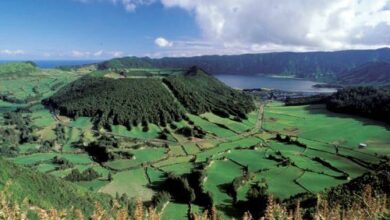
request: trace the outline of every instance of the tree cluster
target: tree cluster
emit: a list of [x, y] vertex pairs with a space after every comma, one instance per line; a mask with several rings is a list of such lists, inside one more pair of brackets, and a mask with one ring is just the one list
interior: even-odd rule
[[334, 112], [351, 114], [358, 115], [365, 117], [371, 118], [385, 122], [390, 123], [390, 90], [378, 88], [370, 87], [351, 87], [339, 91], [331, 96], [327, 103], [327, 109]]
[[77, 169], [73, 169], [70, 174], [69, 174], [64, 178], [67, 180], [72, 182], [87, 181], [91, 181], [100, 177], [101, 175], [92, 168], [89, 168], [81, 172]]
[[[18, 132], [18, 142], [19, 144], [30, 143], [36, 141], [37, 139], [38, 138], [33, 135], [33, 127], [31, 124], [31, 119], [29, 115], [23, 115], [22, 113], [18, 112], [14, 111], [16, 112], [7, 112], [3, 114], [3, 117], [6, 125], [13, 125]], [[2, 134], [9, 135], [10, 135], [14, 136], [15, 134], [16, 133], [12, 132], [5, 130], [6, 131]]]
[[96, 126], [109, 128], [113, 124], [125, 125], [129, 130], [133, 127], [141, 123], [147, 128], [147, 123], [152, 123], [166, 125], [168, 122], [182, 120], [183, 111], [168, 91], [163, 85], [160, 80], [154, 79], [118, 79], [118, 80], [102, 77], [98, 77], [86, 76], [62, 88], [54, 95], [48, 99], [44, 100], [43, 103], [58, 109], [61, 114], [75, 118], [82, 116], [92, 117]]
[[56, 169], [58, 170], [62, 170], [74, 167], [74, 164], [68, 160], [64, 158], [57, 156], [56, 156], [51, 160], [52, 164], [53, 164], [57, 165]]
[[192, 67], [186, 74], [165, 77], [164, 82], [172, 91], [177, 98], [191, 114], [201, 114], [207, 112], [212, 112], [222, 117], [229, 117], [230, 115], [245, 119], [247, 114], [255, 109], [255, 106], [252, 97], [244, 93], [235, 90], [227, 86], [215, 78], [207, 74], [197, 67]]

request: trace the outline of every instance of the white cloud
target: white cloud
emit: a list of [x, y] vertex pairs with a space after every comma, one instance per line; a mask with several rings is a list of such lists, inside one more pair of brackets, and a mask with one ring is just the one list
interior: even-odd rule
[[2, 49], [4, 50], [0, 50], [0, 54], [3, 55], [11, 55], [9, 56], [21, 55], [25, 54], [25, 51], [23, 50], [18, 49], [16, 50]]
[[108, 56], [109, 55], [113, 57], [122, 57], [124, 54], [124, 52], [120, 51], [110, 51], [112, 52], [108, 52]]
[[160, 0], [165, 7], [179, 7], [189, 11], [195, 15], [196, 20], [204, 35], [204, 40], [211, 42], [215, 50], [244, 50], [250, 52], [292, 50], [300, 51], [307, 50], [333, 50], [355, 48], [368, 48], [376, 46], [390, 46], [390, 4], [390, 0], [296, 0], [292, 1], [280, 0]]
[[75, 0], [84, 3], [103, 2], [108, 2], [113, 4], [116, 5], [118, 4], [123, 6], [126, 11], [131, 12], [135, 11], [136, 8], [140, 6], [149, 5], [155, 2], [157, 0]]
[[173, 42], [169, 41], [166, 39], [162, 37], [157, 37], [159, 38], [156, 38], [154, 42], [158, 47], [162, 48], [171, 47], [173, 46]]
[[60, 56], [69, 56], [75, 58], [84, 58], [82, 59], [89, 58], [107, 58], [120, 57], [124, 55], [125, 54], [121, 51], [106, 51], [102, 50], [94, 51], [88, 51], [74, 50], [67, 54], [63, 54]]

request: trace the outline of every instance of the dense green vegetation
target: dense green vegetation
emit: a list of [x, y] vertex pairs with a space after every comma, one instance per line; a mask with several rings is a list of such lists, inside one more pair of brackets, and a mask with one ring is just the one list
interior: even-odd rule
[[32, 62], [22, 62], [24, 63], [18, 62], [13, 62], [15, 63], [10, 63], [0, 64], [0, 77], [15, 77], [30, 74], [38, 70], [37, 69], [36, 64], [35, 64]]
[[12, 195], [13, 199], [20, 202], [27, 198], [30, 203], [40, 207], [49, 209], [50, 208], [62, 209], [66, 208], [77, 207], [88, 215], [91, 215], [95, 207], [94, 202], [99, 202], [104, 207], [108, 208], [111, 200], [111, 198], [107, 196], [91, 192], [86, 189], [64, 181], [52, 176], [35, 172], [33, 170], [17, 166], [12, 163], [0, 158], [0, 189], [3, 189], [7, 183], [8, 190]]
[[212, 112], [223, 117], [236, 116], [238, 120], [246, 118], [246, 114], [254, 110], [255, 106], [251, 97], [247, 95], [234, 90], [228, 87], [216, 79], [206, 73], [197, 67], [192, 67], [186, 74], [177, 76], [171, 76], [164, 79], [164, 81], [172, 91], [178, 99], [186, 108], [191, 114], [201, 114], [207, 112]]
[[350, 70], [342, 72], [339, 76], [337, 80], [339, 84], [344, 85], [378, 85], [376, 86], [385, 85], [390, 85], [390, 61], [383, 61], [381, 62], [370, 62]]
[[343, 113], [354, 114], [376, 119], [385, 122], [390, 123], [390, 90], [385, 89], [381, 89], [370, 87], [355, 87], [341, 90], [334, 94], [330, 97], [327, 103], [327, 108], [332, 111]]
[[345, 70], [351, 69], [372, 61], [386, 61], [390, 60], [390, 49], [386, 48], [375, 50], [359, 50], [328, 52], [318, 52], [296, 53], [287, 52], [283, 53], [251, 54], [227, 56], [208, 56], [158, 59], [130, 57], [120, 58], [116, 58], [102, 63], [98, 65], [98, 69], [111, 69], [134, 68], [144, 67], [165, 68], [188, 68], [191, 66], [196, 65], [208, 72], [214, 74], [257, 74], [261, 73], [268, 74], [294, 75], [297, 77], [328, 81], [336, 79], [337, 75]]
[[[304, 213], [311, 213], [317, 192], [324, 198], [339, 200], [337, 204], [343, 204], [342, 196], [346, 191], [364, 187], [361, 185], [350, 188], [342, 184], [351, 182], [368, 172], [379, 172], [389, 161], [390, 134], [385, 124], [365, 118], [328, 111], [325, 104], [320, 104], [314, 99], [307, 103], [298, 101], [301, 106], [287, 106], [280, 102], [253, 103], [251, 98], [243, 93], [229, 88], [198, 68], [194, 68], [184, 73], [178, 70], [149, 68], [135, 68], [135, 69], [95, 71], [85, 76], [76, 69], [65, 72], [58, 70], [38, 70], [31, 75], [0, 81], [2, 91], [12, 91], [15, 97], [22, 98], [34, 93], [26, 81], [38, 87], [39, 101], [21, 105], [5, 101], [0, 102], [0, 153], [7, 160], [40, 172], [41, 174], [0, 161], [1, 166], [13, 166], [0, 174], [0, 192], [6, 180], [12, 179], [11, 192], [16, 192], [15, 198], [20, 201], [32, 191], [33, 201], [45, 208], [55, 207], [59, 209], [68, 207], [69, 202], [77, 205], [87, 199], [86, 205], [80, 207], [90, 213], [96, 201], [100, 201], [104, 208], [124, 202], [131, 214], [133, 209], [129, 204], [136, 197], [147, 205], [155, 205], [157, 213], [164, 219], [186, 219], [192, 213], [200, 213], [207, 210], [210, 218], [219, 214], [221, 219], [241, 218], [249, 210], [254, 217], [262, 217], [272, 194], [275, 201], [289, 208], [294, 208], [297, 197], [301, 200]], [[386, 175], [364, 178], [363, 183], [373, 183], [372, 187], [381, 194], [387, 181], [376, 181]], [[39, 191], [45, 190], [44, 186], [48, 188], [48, 200], [37, 201]], [[114, 116], [138, 118], [137, 124], [133, 121], [118, 122]], [[55, 100], [69, 112], [62, 113], [60, 105], [55, 106]], [[9, 84], [16, 85], [16, 88], [2, 87]], [[111, 196], [104, 196], [93, 192], [107, 193]], [[46, 107], [41, 104], [40, 99], [45, 99]], [[64, 188], [58, 190], [56, 185]]]
[[255, 106], [251, 97], [236, 91], [232, 89], [195, 67], [192, 67], [186, 74], [172, 75], [165, 78], [162, 80], [170, 89], [166, 88], [159, 79], [126, 78], [120, 79], [114, 79], [106, 77], [96, 76], [86, 76], [61, 89], [54, 95], [48, 99], [44, 100], [44, 104], [51, 108], [58, 109], [60, 114], [75, 118], [82, 116], [93, 117], [96, 127], [102, 127], [111, 128], [111, 125], [125, 125], [129, 131], [141, 123], [143, 127], [143, 131], [148, 131], [148, 124], [152, 123], [164, 126], [174, 121], [179, 121], [183, 118], [187, 118], [184, 114], [184, 110], [181, 106], [175, 99], [175, 96], [180, 102], [190, 113], [199, 114], [211, 111], [223, 117], [233, 116], [238, 120], [246, 119], [246, 114], [254, 110]]
[[165, 89], [160, 81], [155, 79], [122, 79], [118, 80], [102, 77], [91, 77], [87, 76], [78, 80], [58, 91], [55, 95], [44, 101], [45, 104], [59, 110], [61, 114], [76, 118], [83, 116], [93, 117], [94, 121], [99, 126], [109, 127], [113, 124], [118, 124], [126, 126], [129, 130], [141, 123], [147, 131], [147, 123], [154, 123], [164, 125], [172, 121], [177, 121], [181, 119], [184, 113], [169, 92]]

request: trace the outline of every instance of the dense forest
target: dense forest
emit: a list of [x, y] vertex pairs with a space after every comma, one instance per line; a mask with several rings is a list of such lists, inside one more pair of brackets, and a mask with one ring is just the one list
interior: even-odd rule
[[42, 101], [47, 105], [59, 110], [59, 113], [65, 115], [76, 118], [80, 116], [86, 116], [93, 117], [98, 127], [114, 124], [118, 124], [125, 125], [128, 129], [141, 123], [145, 125], [148, 123], [165, 124], [172, 121], [176, 121], [181, 119], [184, 113], [183, 109], [175, 101], [169, 92], [163, 85], [160, 80], [154, 79], [122, 79], [118, 80], [101, 77], [93, 77], [87, 76], [78, 80], [63, 88], [50, 98]]
[[[187, 73], [178, 75], [173, 75], [163, 79], [163, 83], [160, 79], [114, 79], [103, 77], [86, 76], [61, 89], [50, 98], [43, 100], [44, 104], [64, 115], [74, 118], [82, 116], [93, 117], [96, 126], [109, 128], [113, 124], [118, 124], [126, 126], [129, 129], [141, 123], [146, 131], [147, 129], [147, 124], [152, 123], [159, 124], [163, 126], [173, 121], [177, 121], [186, 118], [185, 111], [181, 104], [191, 113], [195, 114], [199, 114], [211, 111], [221, 116], [226, 117], [234, 116], [238, 120], [246, 118], [246, 114], [255, 109], [252, 97], [243, 93], [233, 90], [213, 77], [193, 66]], [[174, 95], [180, 102], [176, 101]]]
[[351, 69], [372, 61], [390, 61], [390, 49], [385, 48], [376, 50], [355, 50], [331, 52], [317, 52], [295, 53], [291, 52], [241, 55], [225, 56], [209, 56], [170, 58], [152, 59], [147, 57], [143, 58], [132, 57], [118, 58], [103, 62], [98, 65], [98, 69], [112, 69], [135, 68], [145, 67], [168, 68], [188, 68], [193, 65], [196, 65], [203, 69], [207, 72], [213, 74], [259, 74], [257, 73], [271, 74], [294, 75], [298, 77], [319, 80], [331, 81], [335, 79], [338, 74], [346, 70]]
[[327, 108], [332, 111], [337, 112], [343, 113], [354, 114], [375, 119], [390, 123], [390, 91], [386, 89], [383, 89], [371, 87], [354, 87], [341, 90], [331, 96], [327, 102]]
[[163, 82], [172, 90], [175, 95], [190, 113], [195, 114], [201, 114], [207, 112], [212, 112], [223, 117], [228, 117], [231, 115], [236, 116], [237, 119], [241, 119], [246, 117], [246, 114], [255, 109], [255, 107], [251, 96], [232, 89], [213, 77], [207, 74], [202, 70], [196, 67], [192, 67], [188, 72], [182, 75], [166, 77]]
[[338, 83], [344, 85], [372, 85], [390, 85], [390, 62], [371, 62], [358, 67], [351, 70], [342, 72], [338, 78]]

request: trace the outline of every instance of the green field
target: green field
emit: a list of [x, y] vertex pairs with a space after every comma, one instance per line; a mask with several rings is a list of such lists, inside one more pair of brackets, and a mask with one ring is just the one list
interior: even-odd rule
[[147, 187], [148, 182], [145, 171], [142, 167], [138, 169], [120, 172], [114, 175], [112, 181], [103, 187], [98, 191], [102, 192], [107, 193], [113, 196], [115, 196], [117, 192], [121, 195], [125, 193], [129, 196], [140, 199], [144, 201], [150, 200], [153, 195], [153, 191]]
[[[189, 119], [160, 124], [148, 123], [148, 131], [144, 131], [140, 124], [129, 130], [123, 125], [96, 128], [93, 118], [85, 117], [70, 118], [56, 115], [40, 104], [40, 100], [22, 104], [11, 103], [0, 100], [0, 127], [18, 131], [8, 140], [0, 139], [0, 147], [9, 151], [8, 146], [15, 148], [14, 154], [6, 154], [7, 159], [21, 165], [30, 167], [42, 173], [63, 178], [76, 169], [82, 172], [91, 168], [101, 176], [89, 181], [79, 181], [75, 183], [91, 191], [106, 193], [113, 196], [125, 194], [130, 198], [138, 198], [147, 203], [158, 192], [158, 188], [170, 173], [186, 178], [195, 170], [204, 172], [204, 177], [200, 184], [204, 192], [210, 192], [215, 206], [225, 220], [241, 215], [226, 208], [232, 207], [233, 197], [226, 192], [235, 178], [248, 175], [248, 179], [237, 189], [237, 197], [240, 202], [245, 202], [247, 192], [253, 184], [265, 180], [268, 186], [268, 190], [275, 198], [283, 200], [300, 193], [308, 192], [317, 193], [329, 188], [349, 181], [371, 170], [376, 164], [390, 156], [390, 134], [388, 126], [379, 122], [358, 117], [328, 112], [324, 105], [298, 106], [286, 106], [278, 102], [267, 103], [264, 107], [264, 119], [260, 108], [247, 114], [247, 118], [239, 122], [231, 117], [224, 118], [210, 112], [197, 115], [187, 113]], [[85, 74], [77, 71], [65, 72], [58, 70], [38, 70], [19, 77], [0, 76], [0, 92], [9, 91], [16, 99], [24, 99], [30, 94], [40, 93], [41, 98], [48, 97], [62, 86]], [[21, 135], [14, 125], [6, 124], [2, 114], [23, 106], [28, 106], [28, 111], [21, 113], [20, 117], [26, 117], [26, 123], [32, 139], [19, 144], [13, 141]], [[179, 203], [173, 198], [161, 213], [162, 219], [186, 219], [188, 205]], [[160, 81], [164, 74], [174, 74], [180, 70], [133, 69], [126, 72], [128, 77], [138, 77], [146, 72]], [[177, 131], [182, 127], [194, 128], [199, 127], [206, 135], [202, 138], [185, 136]], [[100, 147], [96, 141], [107, 138], [103, 152], [111, 156], [102, 162], [91, 151]], [[72, 165], [63, 167], [52, 161], [55, 156], [67, 160]], [[116, 77], [119, 81], [122, 76], [116, 73], [97, 72], [108, 77]], [[297, 142], [287, 142], [276, 138], [277, 133], [283, 138], [288, 137]], [[206, 208], [193, 203], [194, 211], [202, 211]], [[159, 140], [162, 131], [167, 133], [166, 140]], [[359, 148], [359, 143], [366, 143], [367, 147]], [[59, 127], [63, 127], [63, 131], [55, 130]]]

